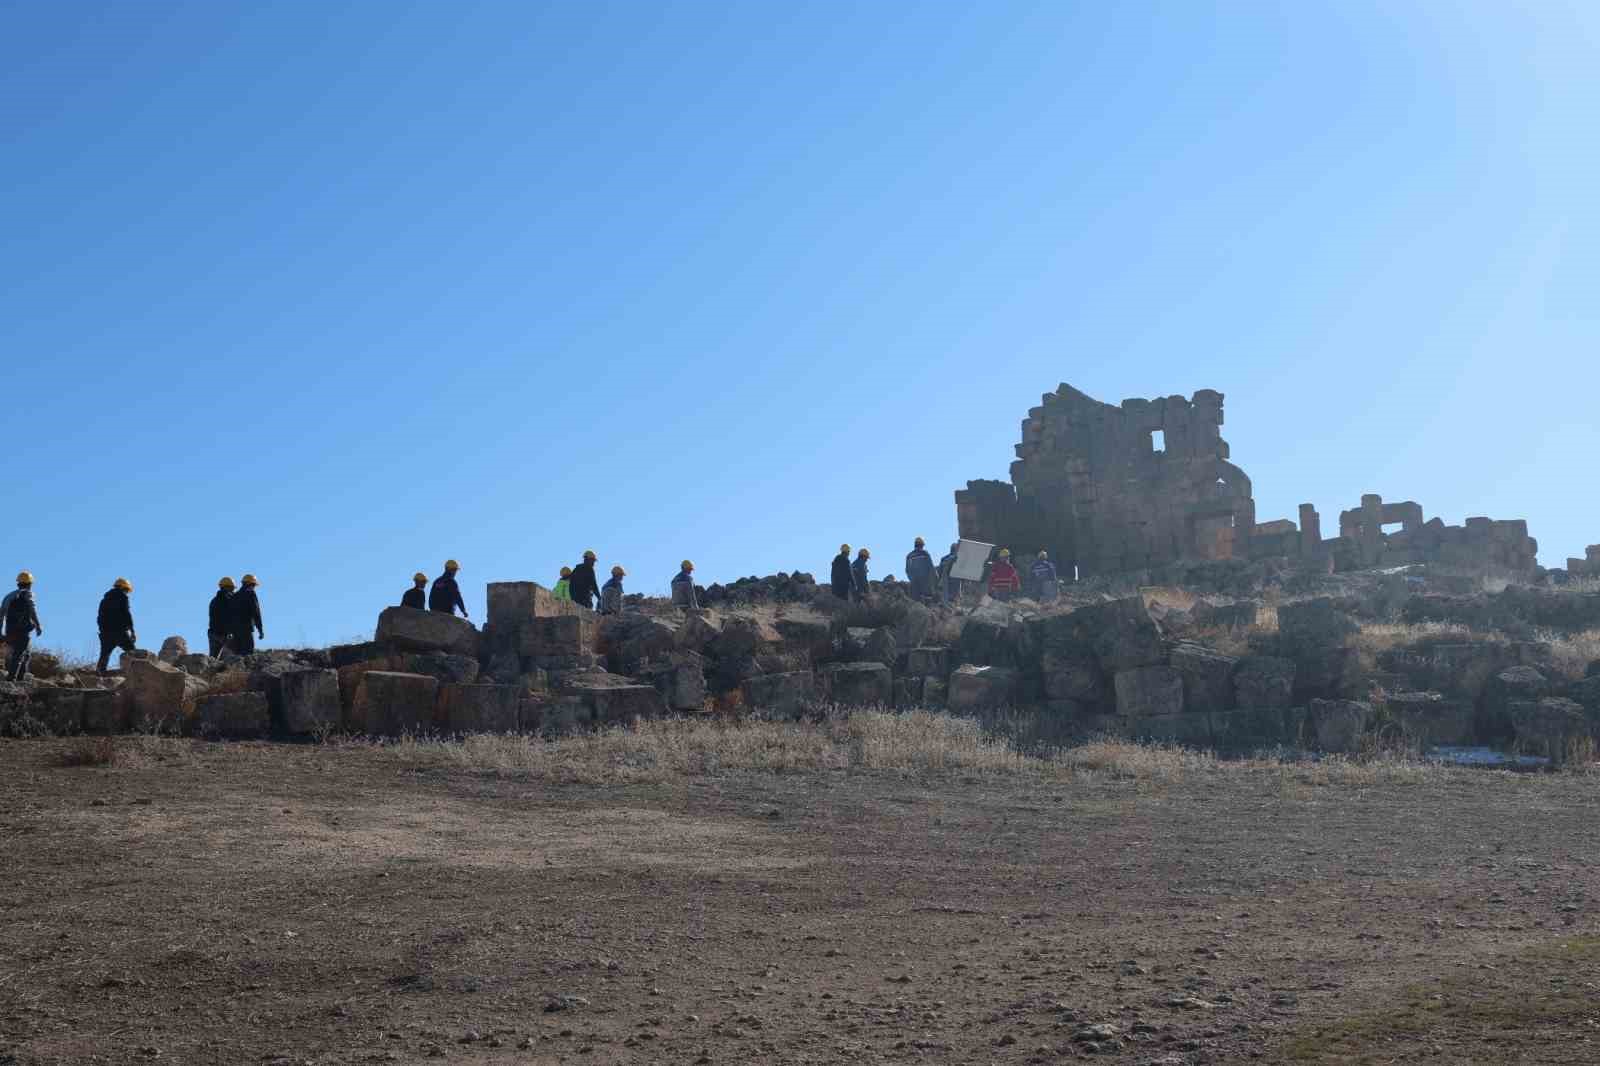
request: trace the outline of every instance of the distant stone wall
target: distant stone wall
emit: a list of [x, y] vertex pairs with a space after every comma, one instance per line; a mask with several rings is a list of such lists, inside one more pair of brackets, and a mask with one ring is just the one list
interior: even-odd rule
[[955, 494], [961, 536], [1003, 545], [1020, 554], [1049, 550], [1065, 575], [1087, 576], [1136, 570], [1188, 558], [1226, 560], [1245, 550], [1256, 521], [1249, 477], [1228, 461], [1229, 447], [1221, 437], [1223, 395], [1203, 389], [1192, 398], [1130, 399], [1118, 406], [1102, 403], [1064, 384], [1027, 414], [1011, 471], [1011, 482], [973, 481]]
[[[1065, 384], [1027, 413], [1008, 482], [976, 479], [955, 494], [960, 536], [1010, 548], [1017, 557], [1048, 549], [1065, 579], [1144, 571], [1179, 562], [1282, 558], [1309, 569], [1344, 571], [1426, 563], [1464, 573], [1524, 582], [1537, 576], [1536, 545], [1523, 520], [1498, 521], [1474, 517], [1460, 527], [1425, 518], [1422, 506], [1413, 501], [1386, 504], [1379, 495], [1363, 496], [1360, 506], [1339, 514], [1339, 536], [1323, 540], [1320, 516], [1311, 503], [1299, 507], [1299, 523], [1285, 518], [1257, 524], [1251, 481], [1230, 459], [1229, 445], [1222, 439], [1223, 395], [1202, 389], [1191, 398], [1129, 399], [1118, 406], [1102, 403]], [[1584, 560], [1571, 560], [1570, 572], [1600, 575], [1600, 545]]]

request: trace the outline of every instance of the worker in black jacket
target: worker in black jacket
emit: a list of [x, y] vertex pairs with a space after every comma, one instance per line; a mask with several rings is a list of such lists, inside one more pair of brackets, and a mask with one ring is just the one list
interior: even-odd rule
[[33, 578], [31, 572], [24, 570], [17, 575], [17, 589], [0, 601], [0, 620], [4, 626], [4, 639], [10, 646], [9, 681], [20, 682], [27, 674], [31, 657], [30, 646], [32, 637], [43, 634], [32, 592]]
[[450, 558], [445, 565], [445, 573], [433, 580], [433, 585], [428, 597], [428, 608], [432, 611], [453, 614], [458, 608], [463, 617], [469, 617], [466, 606], [455, 577], [460, 568], [459, 562]]
[[232, 624], [231, 603], [235, 590], [235, 581], [229, 576], [225, 576], [218, 581], [218, 591], [209, 604], [208, 623], [208, 654], [213, 657], [219, 656], [228, 645]]
[[419, 571], [413, 576], [414, 586], [403, 594], [400, 606], [421, 610], [426, 609], [427, 605], [426, 587], [428, 583], [428, 579], [425, 573]]
[[238, 655], [251, 655], [255, 649], [255, 641], [258, 637], [264, 639], [261, 614], [256, 588], [260, 582], [252, 575], [247, 573], [241, 579], [241, 588], [230, 600], [230, 622], [229, 637], [232, 648]]
[[851, 568], [850, 545], [842, 543], [839, 555], [834, 558], [831, 570], [831, 590], [837, 598], [848, 600], [854, 587], [854, 578]]
[[583, 561], [574, 568], [569, 583], [571, 600], [593, 610], [600, 595], [600, 588], [595, 571], [597, 555], [593, 550], [586, 550], [583, 555]]
[[136, 636], [131, 611], [130, 597], [133, 587], [126, 577], [117, 577], [113, 586], [102, 598], [98, 609], [97, 618], [100, 646], [100, 652], [97, 664], [97, 674], [104, 675], [107, 671], [111, 652], [118, 648], [131, 653], [136, 647]]

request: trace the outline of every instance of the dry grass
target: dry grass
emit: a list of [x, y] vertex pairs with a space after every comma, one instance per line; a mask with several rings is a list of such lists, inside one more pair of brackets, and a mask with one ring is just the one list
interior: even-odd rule
[[1551, 665], [1555, 672], [1568, 679], [1578, 679], [1583, 677], [1589, 664], [1600, 659], [1600, 628], [1573, 634], [1541, 634], [1551, 645]]
[[1009, 736], [970, 719], [922, 710], [903, 713], [864, 712], [811, 723], [685, 719], [642, 721], [602, 732], [553, 740], [521, 735], [471, 735], [455, 740], [405, 738], [397, 742], [349, 741], [343, 743], [416, 768], [525, 773], [560, 783], [594, 785], [653, 782], [734, 772], [802, 773], [855, 771], [1023, 776], [1056, 782], [1105, 779], [1166, 784], [1196, 774], [1268, 774], [1299, 785], [1363, 785], [1419, 782], [1449, 771], [1392, 753], [1357, 759], [1326, 759], [1313, 763], [1267, 756], [1227, 763], [1209, 752], [1107, 739], [1029, 754]]
[[1359, 632], [1349, 637], [1346, 643], [1364, 653], [1372, 655], [1429, 641], [1437, 643], [1492, 642], [1505, 643], [1506, 639], [1503, 634], [1479, 632], [1463, 624], [1442, 622], [1412, 623], [1366, 623], [1361, 626]]
[[138, 770], [175, 763], [188, 763], [195, 759], [193, 743], [177, 737], [152, 734], [139, 734], [131, 736], [114, 737], [106, 736], [73, 738], [56, 757], [58, 765], [69, 768], [92, 767]]
[[75, 739], [58, 754], [59, 764], [64, 767], [103, 767], [116, 765], [119, 761], [120, 751], [113, 737], [82, 737]]
[[1190, 611], [1199, 602], [1199, 598], [1184, 588], [1172, 586], [1141, 586], [1138, 591], [1148, 608], [1158, 603], [1169, 608]]

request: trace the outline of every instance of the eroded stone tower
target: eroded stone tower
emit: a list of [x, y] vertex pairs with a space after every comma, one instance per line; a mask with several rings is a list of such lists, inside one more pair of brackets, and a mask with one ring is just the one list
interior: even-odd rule
[[980, 479], [955, 492], [960, 536], [1005, 546], [1020, 554], [1049, 549], [1064, 577], [1126, 572], [1184, 559], [1224, 559], [1246, 554], [1256, 518], [1250, 479], [1229, 461], [1229, 445], [1220, 437], [1224, 396], [1213, 390], [1200, 390], [1192, 398], [1130, 399], [1117, 406], [1101, 403], [1064, 383], [1028, 413], [1010, 470], [1012, 483]]

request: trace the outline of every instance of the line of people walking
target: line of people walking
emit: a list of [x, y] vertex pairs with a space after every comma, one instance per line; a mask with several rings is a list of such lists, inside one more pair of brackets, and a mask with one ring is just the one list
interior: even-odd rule
[[[905, 573], [913, 598], [926, 602], [958, 602], [965, 582], [953, 576], [961, 542], [952, 543], [949, 552], [936, 563], [926, 548], [925, 539], [918, 536], [905, 560]], [[842, 544], [831, 565], [830, 588], [835, 596], [854, 602], [862, 602], [868, 594], [871, 551], [861, 547], [852, 561], [850, 544]], [[999, 548], [988, 563], [982, 582], [991, 598], [1008, 601], [1023, 594], [1024, 588], [1022, 577], [1012, 562], [1010, 549]], [[1040, 550], [1029, 570], [1029, 592], [1040, 602], [1053, 602], [1059, 596], [1059, 581], [1056, 569], [1047, 552]]]
[[[579, 564], [571, 567], [562, 566], [552, 592], [555, 599], [577, 603], [603, 614], [619, 614], [623, 609], [625, 568], [620, 565], [611, 567], [609, 580], [600, 585], [596, 572], [598, 554], [591, 549], [585, 551]], [[433, 580], [431, 590], [426, 574], [419, 571], [413, 576], [413, 587], [402, 595], [401, 606], [420, 610], [425, 609], [470, 617], [456, 579], [461, 565], [453, 558], [445, 563], [444, 573]], [[683, 560], [679, 572], [671, 580], [671, 595], [673, 604], [693, 609], [699, 605], [693, 577], [695, 566], [691, 560]]]

